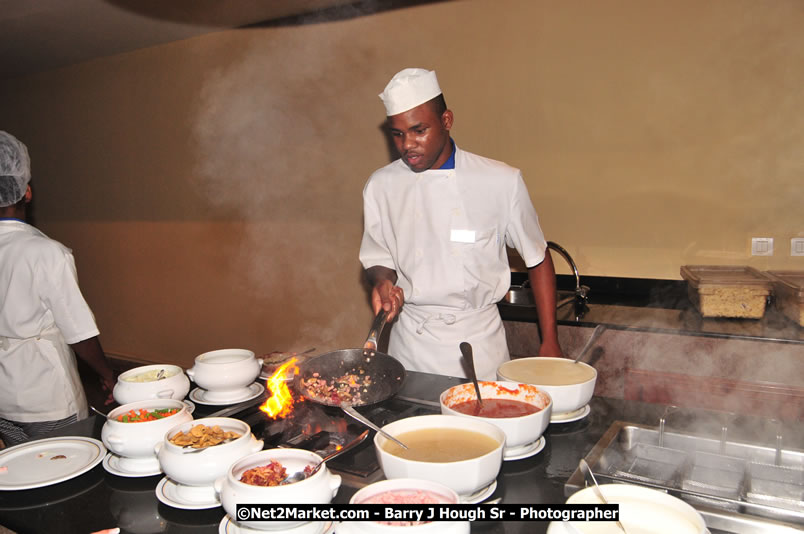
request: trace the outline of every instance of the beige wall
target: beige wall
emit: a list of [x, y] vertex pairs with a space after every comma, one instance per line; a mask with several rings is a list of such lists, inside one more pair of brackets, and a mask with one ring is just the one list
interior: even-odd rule
[[[674, 279], [683, 264], [749, 264], [761, 269], [804, 269], [804, 258], [789, 257], [789, 238], [804, 235], [801, 186], [804, 175], [804, 10], [799, 0], [607, 1], [462, 0], [404, 9], [338, 22], [223, 32], [4, 82], [0, 88], [0, 126], [28, 143], [33, 160], [37, 226], [75, 250], [83, 290], [97, 315], [106, 351], [149, 361], [191, 362], [196, 353], [238, 345], [258, 351], [359, 346], [371, 320], [357, 256], [361, 231], [361, 189], [369, 173], [389, 160], [387, 144], [379, 129], [384, 110], [376, 96], [393, 73], [406, 65], [435, 68], [456, 119], [454, 137], [462, 147], [522, 168], [546, 234], [573, 253], [582, 274]], [[751, 258], [750, 237], [775, 237], [776, 256]]]

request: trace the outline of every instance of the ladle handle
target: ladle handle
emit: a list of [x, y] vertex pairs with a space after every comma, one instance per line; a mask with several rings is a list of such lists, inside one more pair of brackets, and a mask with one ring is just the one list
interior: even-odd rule
[[473, 360], [473, 353], [472, 346], [467, 342], [460, 342], [460, 349], [463, 356], [469, 364], [470, 377], [474, 385], [476, 393], [478, 405], [482, 407], [482, 400], [478, 381]]
[[579, 362], [586, 354], [592, 346], [593, 344], [600, 336], [606, 328], [605, 325], [597, 325], [589, 339], [576, 357], [574, 363]]
[[[586, 477], [590, 478], [593, 483], [593, 490], [598, 498], [602, 501], [603, 504], [609, 504], [607, 500], [603, 494], [591, 469], [585, 459], [582, 458], [579, 463], [579, 467], [585, 479]], [[619, 528], [626, 534], [628, 534], [622, 524], [619, 520], [615, 522]]]
[[393, 441], [405, 449], [409, 449], [406, 445], [383, 430], [366, 418], [352, 407], [351, 406], [342, 404], [340, 407], [346, 414], [360, 422], [366, 426], [376, 431], [388, 439]]
[[327, 455], [315, 466], [307, 477], [308, 478], [314, 474], [328, 461], [350, 450], [364, 441], [370, 431], [366, 430], [351, 442], [338, 449], [335, 450]]
[[97, 414], [105, 418], [105, 419], [109, 419], [109, 415], [103, 412], [91, 405], [89, 405], [89, 408]]

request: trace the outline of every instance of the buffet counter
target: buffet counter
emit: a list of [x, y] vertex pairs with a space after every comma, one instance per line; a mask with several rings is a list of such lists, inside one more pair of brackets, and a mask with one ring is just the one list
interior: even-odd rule
[[[91, 470], [72, 479], [42, 488], [0, 492], [0, 525], [20, 534], [51, 532], [71, 532], [88, 533], [118, 526], [122, 533], [215, 533], [229, 531], [220, 527], [226, 515], [222, 508], [194, 510], [173, 508], [159, 501], [154, 492], [163, 475], [129, 478], [110, 474], [99, 464]], [[579, 459], [585, 457], [614, 422], [619, 421], [655, 426], [666, 408], [661, 405], [596, 397], [590, 402], [588, 416], [564, 424], [551, 423], [544, 434], [546, 443], [541, 451], [528, 458], [505, 462], [488, 499], [500, 498], [502, 503], [563, 503], [566, 499], [565, 484], [578, 466]], [[404, 387], [396, 397], [437, 411], [437, 399], [441, 391], [462, 381], [455, 378], [409, 372]], [[694, 420], [696, 428], [716, 436], [721, 432], [721, 414], [697, 409], [681, 409], [667, 425], [672, 429], [674, 421], [687, 425]], [[472, 525], [472, 533], [514, 534], [547, 532], [547, 523], [527, 522], [479, 522]], [[758, 436], [773, 446], [776, 433], [756, 430], [764, 428], [765, 422], [745, 416], [732, 421], [731, 439], [739, 439], [741, 429], [755, 441]], [[99, 439], [104, 418], [93, 416], [56, 432], [53, 436], [87, 436]], [[261, 403], [262, 397], [236, 407], [198, 406], [193, 414], [196, 419], [208, 416], [230, 416]], [[359, 487], [345, 477], [334, 502], [345, 503]], [[788, 443], [802, 443], [802, 430], [792, 425], [787, 431]]]

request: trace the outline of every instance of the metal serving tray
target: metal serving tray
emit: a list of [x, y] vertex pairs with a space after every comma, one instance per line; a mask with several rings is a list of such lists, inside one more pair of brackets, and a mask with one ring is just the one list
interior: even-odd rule
[[[676, 432], [669, 432], [653, 427], [616, 421], [606, 432], [585, 458], [601, 483], [632, 483], [665, 491], [685, 500], [701, 512], [710, 528], [740, 534], [801, 532], [804, 525], [804, 450], [781, 449]], [[565, 485], [565, 493], [569, 495], [585, 487], [583, 475], [577, 468]]]

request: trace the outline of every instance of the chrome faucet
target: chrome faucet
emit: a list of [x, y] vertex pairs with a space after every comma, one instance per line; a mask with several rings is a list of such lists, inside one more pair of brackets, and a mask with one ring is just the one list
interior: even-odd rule
[[564, 258], [571, 268], [575, 278], [576, 283], [575, 296], [564, 300], [557, 304], [557, 308], [574, 300], [581, 306], [588, 300], [588, 293], [590, 289], [588, 286], [582, 285], [581, 286], [579, 273], [576, 264], [568, 252], [562, 247], [556, 243], [551, 241], [547, 241], [548, 249], [552, 249], [556, 251]]

